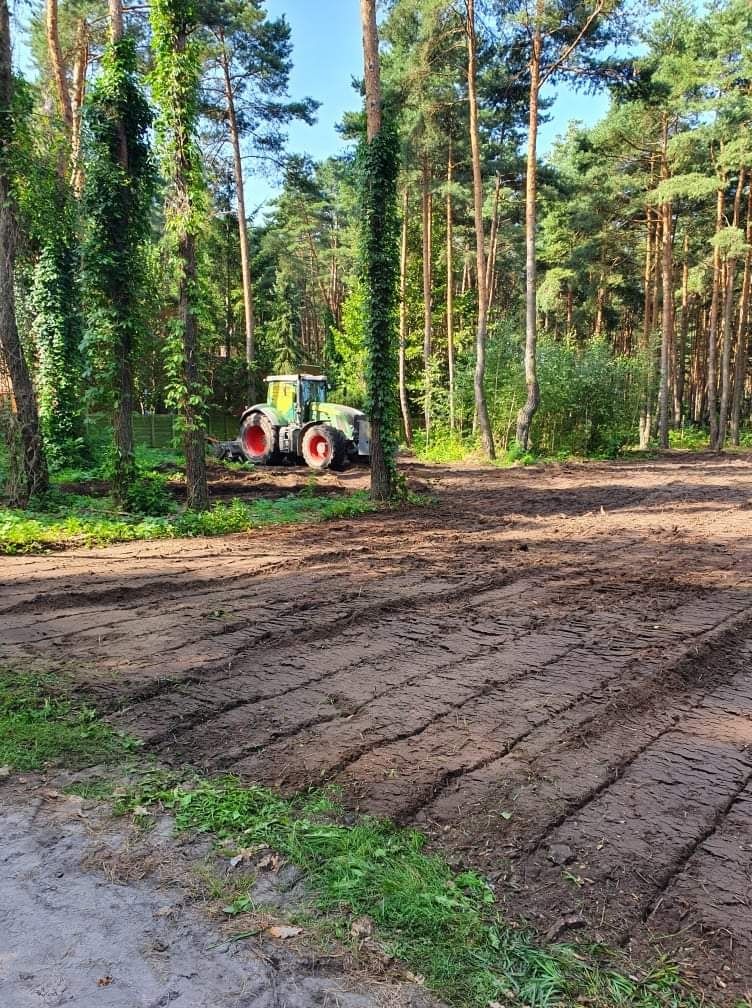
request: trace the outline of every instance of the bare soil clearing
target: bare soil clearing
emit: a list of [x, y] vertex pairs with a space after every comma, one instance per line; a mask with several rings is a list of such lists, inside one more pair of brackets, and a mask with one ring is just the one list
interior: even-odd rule
[[[752, 992], [752, 456], [672, 456], [652, 462], [549, 466], [515, 470], [409, 465], [406, 474], [438, 495], [437, 506], [211, 540], [138, 544], [30, 558], [4, 558], [0, 575], [0, 620], [5, 660], [64, 665], [116, 724], [142, 737], [162, 758], [293, 790], [327, 780], [340, 784], [351, 806], [420, 825], [450, 857], [491, 875], [509, 912], [527, 917], [546, 934], [606, 939], [648, 963], [657, 948], [677, 958], [700, 988], [722, 1001]], [[331, 478], [333, 490], [365, 480], [358, 472]], [[295, 476], [288, 469], [277, 477], [285, 487]]]

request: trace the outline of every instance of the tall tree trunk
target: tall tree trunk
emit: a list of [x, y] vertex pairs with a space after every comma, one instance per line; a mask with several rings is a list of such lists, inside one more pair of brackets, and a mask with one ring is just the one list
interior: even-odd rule
[[[384, 427], [388, 423], [389, 401], [392, 391], [381, 374], [375, 374], [376, 368], [371, 367], [369, 398], [371, 406], [371, 496], [377, 500], [388, 500], [393, 492], [394, 461], [387, 456], [388, 432]], [[363, 38], [367, 143], [372, 145], [381, 134], [382, 126], [379, 44], [376, 17], [376, 0], [361, 0], [361, 14]], [[391, 356], [391, 318], [393, 299], [383, 282], [383, 277], [376, 276], [377, 264], [373, 263], [370, 254], [366, 263], [370, 313], [370, 354], [383, 364]], [[369, 249], [381, 245], [391, 207], [383, 206], [375, 213], [369, 213], [364, 225], [367, 230]], [[366, 185], [380, 181], [372, 177], [364, 181]], [[377, 267], [383, 272], [383, 260]], [[380, 166], [381, 170], [387, 171], [387, 166]]]
[[406, 443], [411, 447], [413, 438], [412, 427], [406, 383], [407, 308], [406, 286], [407, 282], [407, 246], [408, 228], [409, 194], [406, 186], [403, 195], [403, 211], [401, 231], [400, 256], [400, 318], [399, 341], [399, 392], [401, 412]]
[[652, 206], [648, 206], [646, 210], [646, 249], [644, 273], [644, 298], [643, 321], [643, 343], [646, 348], [649, 343], [653, 325], [652, 274], [653, 253], [655, 229]]
[[76, 37], [76, 51], [73, 70], [71, 105], [72, 115], [71, 142], [71, 184], [77, 199], [82, 195], [84, 177], [81, 156], [81, 137], [82, 115], [85, 96], [87, 71], [89, 54], [89, 27], [85, 18], [81, 18], [78, 23]]
[[741, 415], [747, 370], [749, 345], [748, 340], [749, 324], [750, 287], [752, 268], [752, 185], [750, 185], [748, 194], [746, 224], [746, 236], [747, 250], [745, 254], [744, 267], [739, 306], [734, 383], [730, 430], [732, 443], [737, 447], [740, 442]]
[[675, 367], [676, 379], [674, 385], [674, 400], [673, 407], [675, 428], [679, 426], [682, 420], [684, 401], [685, 373], [685, 361], [688, 331], [689, 281], [689, 264], [688, 233], [685, 233], [683, 247], [681, 310], [681, 319], [678, 339], [675, 349]]
[[[133, 351], [132, 328], [125, 318], [117, 328], [114, 351], [115, 361], [115, 388], [116, 400], [113, 420], [115, 449], [115, 457], [112, 490], [115, 500], [122, 506], [126, 505], [128, 494], [136, 475], [133, 430], [134, 395], [133, 388]], [[122, 39], [124, 32], [122, 0], [108, 0], [111, 44], [115, 45]], [[116, 127], [118, 138], [118, 162], [125, 176], [129, 174], [129, 157], [127, 136], [124, 123], [118, 120]]]
[[[731, 362], [733, 318], [733, 302], [736, 274], [737, 257], [729, 257], [726, 261], [725, 291], [722, 320], [721, 393], [717, 449], [722, 450], [725, 444], [732, 390]], [[742, 196], [745, 179], [745, 170], [741, 167], [735, 195], [732, 222], [732, 227], [738, 228]]]
[[498, 240], [498, 225], [501, 184], [501, 177], [497, 172], [494, 193], [489, 246], [489, 253], [486, 265], [486, 276], [487, 298], [488, 304], [487, 309], [489, 313], [493, 296], [494, 278]]
[[426, 439], [430, 436], [431, 422], [432, 375], [432, 345], [433, 341], [432, 320], [433, 305], [432, 300], [432, 200], [430, 171], [427, 152], [422, 155], [421, 183], [422, 223], [422, 261], [424, 324], [424, 341], [423, 348], [425, 393], [424, 408], [424, 416]]
[[488, 297], [486, 286], [485, 246], [483, 216], [483, 183], [481, 169], [477, 92], [476, 88], [477, 68], [474, 0], [466, 0], [466, 26], [468, 61], [467, 74], [473, 182], [475, 236], [476, 240], [476, 262], [478, 289], [478, 309], [476, 335], [476, 360], [474, 378], [475, 410], [485, 452], [490, 459], [496, 458], [485, 393], [485, 381]]
[[596, 313], [594, 325], [594, 334], [595, 338], [599, 338], [603, 335], [604, 315], [606, 303], [606, 288], [600, 285], [597, 290], [596, 299]]
[[25, 503], [31, 495], [46, 491], [49, 485], [47, 469], [40, 429], [36, 396], [17, 327], [14, 284], [16, 244], [16, 223], [12, 200], [10, 180], [4, 161], [10, 139], [12, 92], [12, 53], [9, 12], [7, 0], [0, 0], [0, 346], [9, 374], [16, 410], [21, 445], [24, 486], [17, 503]]
[[[639, 448], [646, 451], [649, 445], [652, 422], [652, 380], [653, 368], [651, 348], [655, 317], [656, 295], [654, 282], [655, 278], [655, 253], [658, 247], [658, 215], [649, 204], [646, 209], [646, 249], [644, 273], [644, 294], [643, 327], [641, 349], [645, 356], [645, 374], [639, 422]], [[655, 166], [655, 154], [650, 155], [650, 185], [652, 189]]]
[[[713, 281], [710, 314], [707, 330], [708, 346], [707, 363], [707, 407], [709, 418], [710, 442], [711, 450], [718, 450], [719, 430], [717, 404], [717, 338], [721, 276], [721, 253], [717, 244], [714, 249], [713, 262]], [[723, 224], [724, 206], [724, 186], [720, 185], [717, 191], [716, 224], [716, 236], [720, 233]]]
[[528, 450], [531, 423], [540, 402], [540, 393], [537, 375], [537, 301], [536, 236], [537, 160], [537, 138], [539, 114], [538, 108], [539, 100], [542, 47], [541, 23], [543, 12], [543, 0], [536, 0], [536, 22], [532, 39], [532, 53], [530, 63], [529, 120], [526, 172], [525, 235], [526, 257], [525, 322], [525, 350], [524, 359], [527, 400], [518, 413], [516, 438], [519, 449]]
[[219, 36], [221, 45], [220, 58], [224, 81], [227, 120], [233, 156], [241, 266], [241, 273], [244, 309], [245, 343], [245, 352], [249, 378], [249, 400], [253, 398], [253, 393], [251, 371], [255, 358], [255, 326], [248, 232], [244, 192], [244, 177], [239, 133], [231, 75], [229, 57], [223, 32], [220, 29]]
[[73, 123], [73, 117], [70, 94], [64, 66], [59, 35], [58, 0], [46, 0], [46, 38], [51, 70], [55, 86], [58, 109], [68, 137], [70, 137]]
[[452, 193], [453, 178], [452, 145], [450, 140], [448, 148], [447, 169], [446, 222], [446, 310], [449, 414], [450, 431], [455, 432], [455, 362], [454, 333], [453, 246], [453, 216]]
[[[195, 226], [186, 210], [194, 205], [191, 187], [194, 168], [191, 151], [191, 137], [183, 135], [182, 128], [175, 144], [176, 155], [175, 178], [176, 202], [182, 210], [177, 241], [177, 254], [181, 265], [178, 282], [177, 315], [183, 337], [183, 359], [182, 363], [184, 392], [181, 407], [184, 430], [183, 441], [186, 464], [186, 500], [188, 508], [199, 511], [207, 510], [209, 504], [206, 467], [206, 440], [204, 424], [200, 408], [194, 402], [195, 398], [201, 399], [199, 392], [200, 382], [198, 324], [193, 304], [197, 274]], [[187, 29], [182, 25], [178, 30], [175, 49], [182, 54], [188, 46]]]
[[[673, 221], [672, 204], [670, 200], [665, 200], [661, 206], [662, 232], [662, 248], [661, 265], [662, 295], [661, 348], [659, 394], [659, 442], [662, 449], [669, 448], [669, 385], [671, 354], [673, 343], [674, 313], [673, 308]], [[668, 154], [668, 117], [664, 113], [661, 175], [664, 180], [669, 177]]]

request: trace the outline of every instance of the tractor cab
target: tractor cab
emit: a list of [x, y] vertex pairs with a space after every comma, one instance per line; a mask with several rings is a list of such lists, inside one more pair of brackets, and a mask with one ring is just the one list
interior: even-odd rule
[[297, 375], [275, 375], [267, 378], [267, 404], [275, 409], [281, 418], [288, 424], [304, 424], [311, 420], [319, 419], [317, 405], [325, 402], [329, 383], [324, 376], [299, 374]]

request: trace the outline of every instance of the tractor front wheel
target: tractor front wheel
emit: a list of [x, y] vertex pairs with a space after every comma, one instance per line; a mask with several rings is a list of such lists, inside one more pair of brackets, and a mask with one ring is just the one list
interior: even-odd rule
[[248, 417], [242, 424], [240, 435], [240, 441], [243, 453], [248, 461], [254, 464], [261, 465], [271, 464], [276, 455], [276, 435], [275, 430], [269, 419], [262, 414], [256, 413]]
[[345, 467], [347, 455], [347, 440], [342, 432], [329, 425], [319, 424], [308, 429], [304, 434], [301, 449], [305, 463], [311, 468], [317, 470], [325, 470], [331, 468], [337, 470]]

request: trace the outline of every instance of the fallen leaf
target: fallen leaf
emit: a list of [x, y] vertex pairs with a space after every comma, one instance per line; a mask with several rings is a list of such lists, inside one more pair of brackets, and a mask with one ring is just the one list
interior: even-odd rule
[[[267, 848], [263, 845], [255, 845], [251, 847], [236, 849], [236, 852], [229, 862], [231, 868], [235, 868], [244, 862], [248, 862], [261, 851]], [[263, 866], [260, 863], [259, 867]]]
[[11, 768], [8, 766], [2, 766], [0, 769], [0, 780], [6, 779], [10, 777], [11, 772]]
[[366, 915], [353, 921], [350, 930], [351, 936], [359, 938], [365, 938], [369, 937], [373, 934], [374, 926], [372, 919]]
[[297, 927], [285, 925], [276, 925], [268, 928], [267, 933], [272, 937], [280, 939], [287, 939], [295, 937], [301, 934], [304, 930], [300, 927]]
[[141, 805], [134, 807], [133, 812], [134, 817], [144, 817], [152, 815], [152, 811], [147, 808]]
[[508, 811], [504, 811], [500, 812], [500, 817], [505, 820], [509, 821], [512, 817], [512, 813]]
[[279, 854], [269, 853], [257, 863], [257, 868], [260, 870], [270, 870], [276, 873], [285, 863], [284, 859]]

